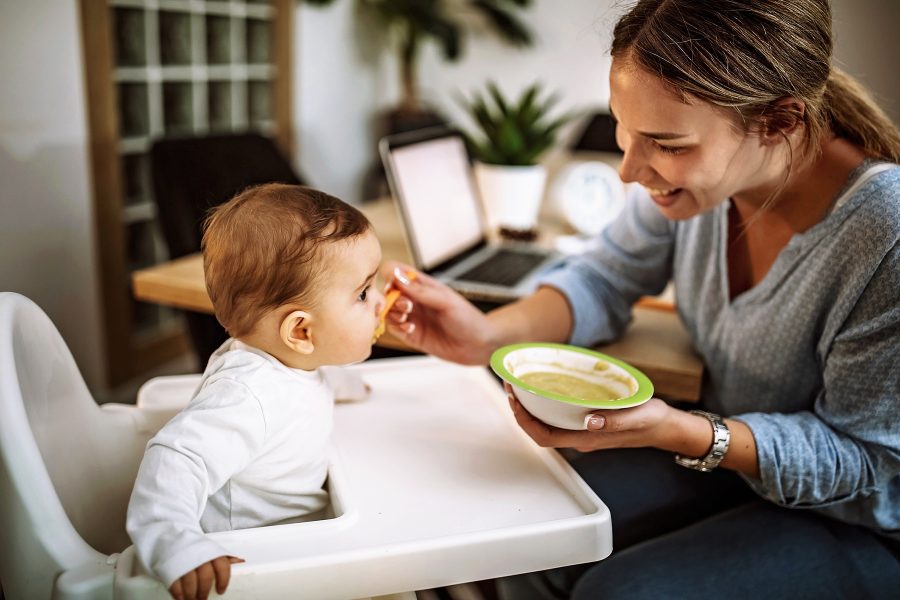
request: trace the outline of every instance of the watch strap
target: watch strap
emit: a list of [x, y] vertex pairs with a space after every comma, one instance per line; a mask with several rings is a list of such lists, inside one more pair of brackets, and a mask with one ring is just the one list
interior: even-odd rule
[[699, 458], [686, 457], [676, 454], [675, 462], [682, 466], [704, 472], [709, 472], [716, 468], [722, 460], [727, 452], [730, 442], [730, 432], [722, 417], [716, 414], [700, 410], [693, 410], [689, 412], [705, 417], [710, 423], [713, 430], [713, 442], [709, 452], [705, 457]]

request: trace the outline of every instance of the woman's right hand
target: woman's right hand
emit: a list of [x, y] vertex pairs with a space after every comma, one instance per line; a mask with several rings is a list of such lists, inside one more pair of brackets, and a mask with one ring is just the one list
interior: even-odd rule
[[415, 349], [461, 364], [480, 365], [487, 364], [491, 354], [498, 344], [493, 339], [492, 325], [487, 316], [451, 288], [421, 272], [416, 272], [416, 278], [409, 278], [405, 273], [416, 270], [405, 264], [389, 261], [382, 268], [382, 274], [392, 287], [401, 291], [401, 295], [388, 314], [386, 322], [389, 332]]

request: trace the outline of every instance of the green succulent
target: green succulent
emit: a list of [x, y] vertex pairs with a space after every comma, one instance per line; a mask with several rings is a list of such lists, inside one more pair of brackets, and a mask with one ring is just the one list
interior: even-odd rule
[[559, 98], [554, 94], [541, 99], [541, 83], [536, 83], [527, 88], [518, 99], [512, 102], [505, 98], [495, 83], [489, 81], [486, 93], [476, 93], [470, 101], [460, 97], [460, 103], [466, 110], [480, 130], [480, 134], [476, 137], [464, 131], [470, 154], [481, 162], [498, 165], [535, 165], [542, 154], [553, 145], [559, 128], [576, 116], [570, 112], [551, 120], [547, 117]]

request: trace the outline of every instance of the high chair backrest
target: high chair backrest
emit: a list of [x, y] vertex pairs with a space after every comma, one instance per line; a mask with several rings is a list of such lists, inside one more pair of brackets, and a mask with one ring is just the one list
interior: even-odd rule
[[0, 575], [7, 598], [50, 598], [54, 578], [63, 571], [94, 562], [105, 563], [107, 554], [123, 551], [130, 543], [124, 527], [128, 499], [146, 441], [153, 432], [145, 430], [138, 411], [123, 405], [98, 406], [86, 386], [66, 344], [48, 317], [30, 300], [16, 293], [0, 293]]

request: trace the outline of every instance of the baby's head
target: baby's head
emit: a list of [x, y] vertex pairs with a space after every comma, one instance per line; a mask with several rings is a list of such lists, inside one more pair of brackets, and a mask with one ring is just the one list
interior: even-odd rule
[[302, 186], [278, 184], [266, 184], [247, 189], [211, 211], [205, 222], [202, 246], [206, 284], [217, 318], [230, 335], [267, 352], [292, 368], [310, 369], [329, 364], [344, 364], [364, 359], [371, 353], [371, 341], [383, 297], [372, 288], [381, 256], [380, 247], [369, 222], [359, 210], [325, 193]]

